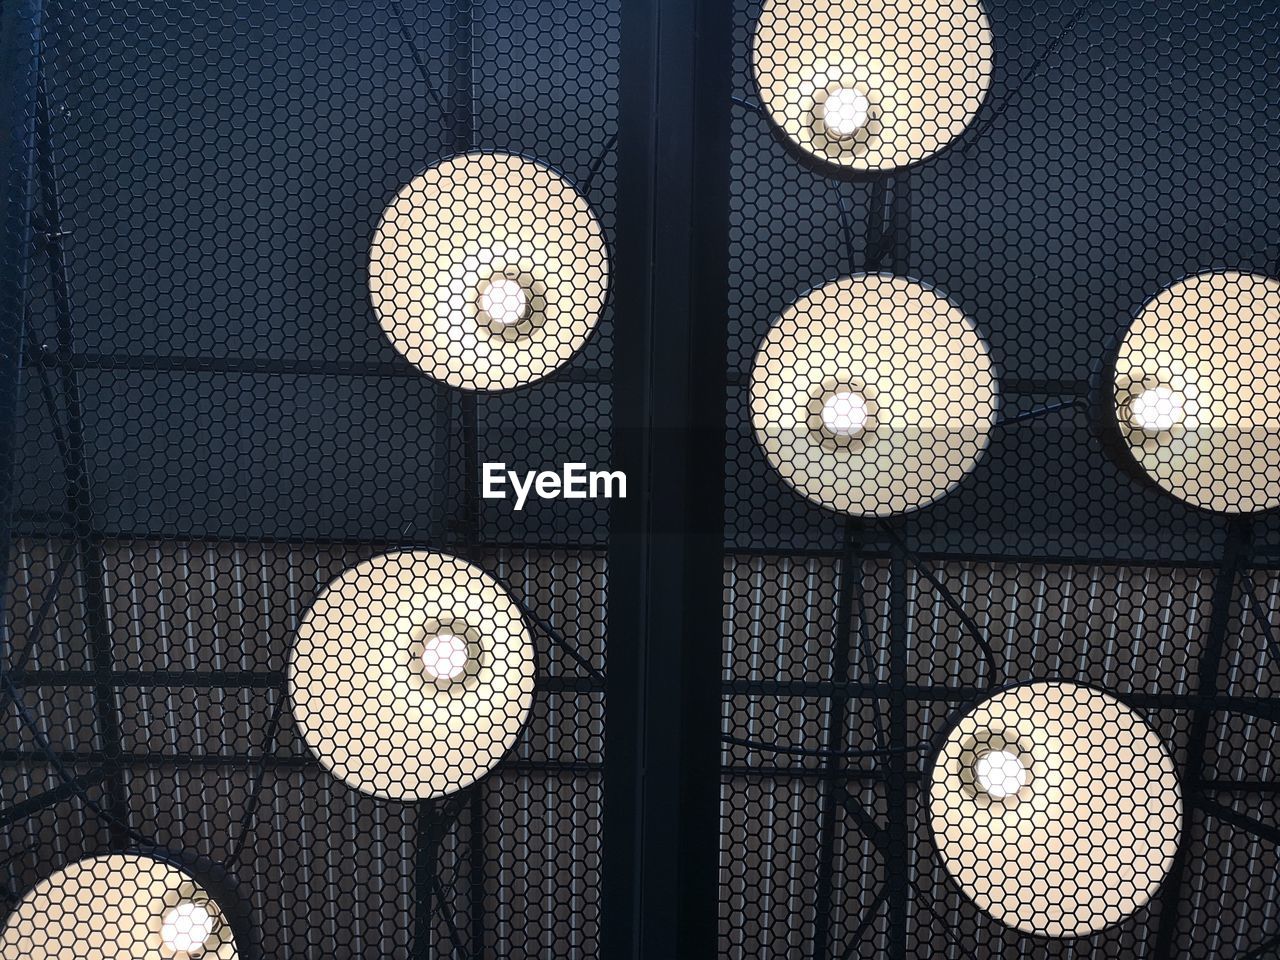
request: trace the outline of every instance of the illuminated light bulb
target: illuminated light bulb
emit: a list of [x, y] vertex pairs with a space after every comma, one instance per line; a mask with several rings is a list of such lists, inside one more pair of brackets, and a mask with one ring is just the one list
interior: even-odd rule
[[979, 788], [994, 799], [1004, 799], [1017, 793], [1028, 781], [1027, 770], [1017, 755], [1006, 750], [996, 750], [982, 754], [977, 760], [974, 767], [974, 775]]
[[465, 638], [454, 634], [442, 632], [428, 637], [422, 656], [423, 667], [428, 677], [439, 683], [453, 682], [465, 672], [470, 658], [469, 646]]
[[1170, 430], [1185, 419], [1185, 400], [1182, 394], [1162, 385], [1142, 390], [1129, 404], [1129, 418], [1132, 425], [1148, 433], [1158, 433]]
[[859, 436], [866, 430], [870, 416], [869, 406], [866, 400], [861, 394], [854, 391], [838, 391], [826, 399], [821, 412], [821, 416], [824, 427], [832, 435], [843, 438], [851, 438]]
[[528, 293], [525, 288], [519, 281], [509, 277], [499, 276], [485, 284], [480, 291], [479, 300], [479, 309], [493, 323], [506, 328], [522, 322], [528, 318], [530, 305]]
[[161, 939], [164, 946], [172, 955], [182, 957], [194, 957], [203, 952], [214, 932], [216, 924], [215, 919], [207, 907], [199, 903], [187, 901], [179, 904], [165, 915], [162, 922]]
[[865, 128], [869, 120], [870, 102], [866, 94], [857, 88], [840, 87], [830, 93], [821, 106], [821, 121], [828, 135], [836, 139], [845, 140], [852, 138]]

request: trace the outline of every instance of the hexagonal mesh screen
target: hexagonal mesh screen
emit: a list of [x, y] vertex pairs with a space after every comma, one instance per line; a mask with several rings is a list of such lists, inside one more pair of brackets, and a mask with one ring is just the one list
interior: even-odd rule
[[[39, 11], [27, 75], [0, 60], [31, 121], [0, 143], [4, 182], [30, 185], [0, 230], [1, 389], [14, 394], [11, 489], [0, 669], [5, 735], [0, 755], [0, 958], [593, 958], [605, 954], [606, 920], [638, 909], [609, 899], [607, 877], [640, 869], [604, 848], [604, 786], [633, 758], [605, 754], [608, 611], [619, 591], [606, 562], [615, 544], [608, 501], [530, 498], [523, 509], [479, 496], [482, 463], [520, 470], [614, 463], [615, 280], [638, 267], [612, 254], [641, 227], [618, 218], [619, 198], [642, 194], [623, 148], [674, 121], [656, 112], [683, 54], [656, 55], [626, 17], [704, 0], [273, 0], [252, 5], [225, 0], [0, 0], [5, 25]], [[733, 0], [730, 147], [696, 181], [727, 184], [729, 246], [692, 249], [692, 271], [728, 272], [727, 310], [692, 322], [727, 326], [723, 502], [706, 506], [724, 545], [721, 646], [718, 729], [682, 731], [717, 742], [719, 876], [705, 903], [723, 958], [1113, 958], [1259, 960], [1280, 955], [1279, 721], [1280, 717], [1280, 198], [1272, 160], [1280, 149], [1280, 10], [1264, 1]], [[628, 44], [651, 53], [657, 84], [627, 88]], [[679, 172], [650, 144], [659, 211]], [[675, 689], [650, 677], [641, 712], [661, 713]], [[609, 732], [641, 722], [610, 701]], [[651, 243], [685, 243], [660, 216]], [[697, 442], [673, 429], [648, 450]]]
[[[55, 3], [43, 6], [32, 151], [33, 221], [4, 628], [0, 649], [5, 736], [0, 771], [3, 957], [461, 958], [599, 955], [607, 502], [530, 501], [523, 511], [479, 497], [479, 463], [500, 460], [522, 470], [578, 460], [605, 469], [611, 462], [612, 309], [604, 303], [614, 220], [620, 14], [617, 3], [451, 3], [422, 1]], [[523, 362], [473, 363], [471, 383], [413, 365], [421, 358], [395, 338], [404, 291], [457, 283], [474, 280], [460, 295], [474, 333], [483, 306], [497, 346], [514, 342]], [[116, 862], [121, 856], [151, 857], [193, 876], [230, 917], [204, 910], [202, 895]], [[433, 203], [419, 186], [451, 165], [465, 167], [466, 203]], [[123, 902], [62, 923], [88, 876]], [[408, 196], [406, 229], [388, 251], [379, 223]], [[418, 231], [423, 217], [460, 243], [447, 258]], [[493, 242], [477, 250], [462, 241], [480, 230]], [[5, 175], [23, 159], [4, 142]], [[392, 330], [379, 324], [388, 283]], [[403, 318], [421, 341], [425, 314]]]
[[[735, 5], [730, 201], [727, 493], [722, 699], [720, 955], [733, 958], [1030, 957], [1266, 958], [1280, 951], [1274, 694], [1280, 681], [1280, 526], [1271, 511], [1280, 429], [1280, 308], [1273, 295], [1280, 266], [1280, 191], [1261, 173], [1279, 146], [1280, 14], [1268, 4], [807, 2], [742, 0]], [[861, 292], [868, 276], [931, 292], [898, 300], [878, 342], [884, 308]], [[968, 339], [940, 332], [935, 294], [966, 325]], [[884, 417], [876, 379], [890, 373], [900, 400]], [[904, 428], [936, 418], [936, 443], [912, 443]], [[863, 342], [882, 343], [872, 364]]]

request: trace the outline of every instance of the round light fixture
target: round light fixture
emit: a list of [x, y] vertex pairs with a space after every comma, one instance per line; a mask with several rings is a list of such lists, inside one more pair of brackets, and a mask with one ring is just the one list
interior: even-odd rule
[[1007, 689], [978, 705], [954, 726], [934, 763], [929, 782], [929, 816], [937, 851], [948, 872], [976, 904], [999, 921], [1024, 932], [1053, 937], [1080, 937], [1123, 920], [1148, 902], [1167, 874], [1177, 849], [1182, 826], [1182, 796], [1172, 762], [1159, 738], [1138, 714], [1108, 694], [1073, 684], [1038, 682]]
[[1182, 280], [1162, 291], [1148, 303], [1123, 337], [1115, 358], [1108, 399], [1124, 448], [1145, 474], [1167, 492], [1198, 507], [1222, 513], [1247, 513], [1280, 506], [1280, 280], [1236, 272], [1213, 272]]
[[997, 382], [988, 349], [971, 321], [942, 295], [918, 282], [885, 274], [860, 274], [832, 282], [804, 295], [782, 312], [755, 356], [750, 389], [751, 418], [755, 434], [771, 464], [790, 485], [813, 502], [854, 516], [889, 516], [926, 506], [949, 492], [972, 470], [987, 446], [998, 408]]
[[457, 792], [487, 774], [514, 744], [533, 702], [535, 670], [533, 643], [517, 605], [495, 580], [473, 565], [442, 554], [418, 551], [389, 553], [361, 563], [340, 575], [322, 591], [301, 619], [289, 664], [288, 681], [293, 713], [307, 743], [326, 768], [356, 790], [391, 800], [423, 800]]
[[528, 384], [545, 377], [569, 361], [588, 339], [601, 316], [609, 279], [609, 264], [603, 230], [588, 204], [561, 175], [533, 161], [507, 154], [471, 153], [441, 161], [404, 187], [384, 212], [371, 243], [369, 277], [371, 299], [381, 327], [396, 349], [426, 374], [460, 389], [499, 390]]
[[771, 121], [793, 145], [819, 161], [844, 170], [864, 172], [890, 170], [926, 159], [946, 147], [970, 125], [990, 88], [993, 56], [989, 20], [979, 0], [765, 0], [753, 40], [752, 65], [761, 100]]
[[226, 916], [214, 900], [191, 876], [173, 865], [146, 856], [115, 854], [78, 861], [37, 883], [12, 912], [0, 936], [0, 959], [13, 960], [168, 960], [234, 960], [239, 956]]

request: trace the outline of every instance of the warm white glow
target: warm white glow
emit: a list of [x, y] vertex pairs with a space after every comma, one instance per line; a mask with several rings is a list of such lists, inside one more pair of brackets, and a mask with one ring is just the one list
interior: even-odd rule
[[1149, 433], [1158, 433], [1168, 431], [1183, 421], [1185, 417], [1185, 399], [1182, 394], [1168, 387], [1158, 386], [1144, 389], [1130, 402], [1129, 417], [1132, 425]]
[[429, 678], [438, 682], [451, 682], [461, 676], [466, 670], [469, 658], [469, 648], [465, 638], [454, 634], [442, 632], [431, 636], [427, 639], [422, 657], [424, 669]]
[[840, 391], [831, 395], [824, 403], [821, 413], [823, 425], [828, 432], [838, 437], [847, 438], [857, 437], [865, 431], [870, 415], [869, 407], [865, 398], [859, 393], [852, 391]]
[[523, 285], [517, 280], [507, 277], [497, 277], [483, 286], [479, 299], [479, 308], [490, 321], [501, 326], [511, 326], [524, 321], [529, 316], [529, 296]]
[[192, 902], [183, 902], [172, 909], [162, 918], [161, 939], [164, 946], [172, 955], [194, 957], [203, 952], [214, 932], [216, 924], [214, 917], [204, 905]]
[[866, 126], [869, 118], [870, 102], [866, 94], [856, 88], [840, 87], [830, 93], [822, 104], [821, 113], [822, 122], [828, 134], [837, 139], [848, 139], [853, 137]]
[[985, 753], [978, 758], [974, 770], [975, 778], [980, 789], [995, 799], [1004, 799], [1017, 793], [1028, 782], [1028, 774], [1026, 768], [1016, 754], [1002, 749]]

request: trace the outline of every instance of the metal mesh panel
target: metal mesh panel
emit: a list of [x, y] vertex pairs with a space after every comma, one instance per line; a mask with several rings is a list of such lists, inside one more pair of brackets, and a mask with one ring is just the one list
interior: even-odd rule
[[[840, 3], [768, 0], [735, 4], [732, 149], [722, 723], [720, 944], [723, 957], [1271, 957], [1280, 938], [1274, 810], [1275, 518], [1249, 488], [1279, 434], [1268, 365], [1277, 345], [1274, 309], [1252, 342], [1234, 345], [1277, 265], [1280, 195], [1260, 172], [1280, 136], [1273, 110], [1280, 19], [1262, 3], [1180, 4]], [[965, 414], [982, 401], [981, 365], [945, 346], [926, 296], [904, 295], [883, 355], [860, 350], [885, 307], [865, 295], [866, 275], [898, 277], [942, 296], [979, 332], [995, 367], [1000, 409], [981, 455], [935, 487], [960, 445], [975, 439]], [[912, 435], [935, 397], [930, 379], [952, 363], [958, 389], [932, 446]], [[1052, 872], [1064, 844], [1141, 834], [1148, 824], [1165, 832], [1163, 844], [1095, 850]], [[1221, 294], [1218, 314], [1178, 293], [1177, 280], [1221, 275], [1245, 280]], [[1106, 813], [1065, 830], [1028, 814], [1037, 803], [1060, 812], [1086, 796]], [[896, 114], [914, 82], [923, 111], [961, 102], [940, 140], [934, 112], [905, 125]], [[1158, 314], [1174, 330], [1172, 349], [1138, 320], [1166, 289], [1185, 311]], [[912, 384], [911, 403], [877, 418], [877, 394], [898, 377]], [[989, 24], [993, 56], [969, 58], [970, 90], [954, 56]], [[1071, 900], [1076, 869], [1098, 871], [1084, 902]], [[1021, 864], [1002, 860], [1018, 836], [1040, 841]], [[994, 722], [981, 705], [1021, 697], [1026, 718], [1007, 705]], [[1193, 383], [1224, 382], [1221, 412]], [[1058, 744], [1047, 761], [1018, 732]], [[1200, 348], [1190, 327], [1201, 318], [1216, 333]], [[935, 33], [936, 56], [904, 52]], [[895, 37], [897, 17], [916, 25], [914, 38]], [[1120, 771], [1107, 785], [1092, 776], [1118, 762]], [[835, 97], [843, 113], [828, 122], [822, 112]], [[1106, 913], [1137, 882], [1145, 891]], [[1050, 800], [1049, 779], [1069, 785]]]
[[[603, 258], [615, 231], [618, 4], [378, 1], [338, 3], [5, 3], [4, 13], [35, 11], [30, 112], [32, 243], [26, 253], [24, 369], [16, 405], [16, 466], [2, 647], [4, 738], [0, 784], [5, 914], [56, 872], [108, 852], [142, 851], [208, 882], [241, 957], [597, 956], [599, 949], [600, 825], [604, 715], [607, 505], [531, 499], [525, 511], [479, 498], [479, 463], [500, 460], [522, 470], [578, 460], [604, 470], [610, 464], [612, 335]], [[457, 556], [513, 605], [530, 641], [532, 699], [512, 722], [495, 769], [458, 754], [480, 782], [440, 797], [385, 799], [337, 778], [300, 725], [287, 680], [300, 629], [329, 584], [362, 563], [416, 549]], [[518, 155], [561, 181], [595, 219], [596, 315], [530, 388], [492, 395], [452, 387], [415, 368], [380, 329], [370, 295], [370, 253], [383, 209], [416, 177], [457, 155]], [[50, 956], [187, 956], [159, 926], [130, 938], [68, 921], [73, 933]], [[107, 880], [129, 897], [137, 876], [109, 866]], [[535, 227], [547, 219], [541, 195], [521, 198]], [[35, 949], [29, 937], [0, 947], [26, 957]], [[477, 670], [504, 653], [476, 651]], [[562, 315], [582, 307], [570, 294]]]
[[[207, 920], [218, 932], [203, 957], [598, 957], [607, 941], [652, 954], [655, 924], [717, 936], [724, 958], [1269, 957], [1280, 951], [1276, 790], [1280, 635], [1276, 327], [1280, 202], [1270, 164], [1280, 145], [1280, 14], [1265, 1], [735, 0], [729, 152], [676, 100], [714, 88], [715, 44], [671, 26], [716, 22], [715, 3], [656, 0], [613, 1], [351, 0], [336, 2], [0, 0], [5, 221], [0, 229], [0, 476], [8, 503], [0, 664], [1, 954], [177, 956]], [[478, 497], [480, 465], [613, 464], [616, 400], [624, 460], [647, 471], [615, 551], [608, 502], [531, 498], [523, 509]], [[696, 479], [721, 473], [684, 379], [666, 396], [659, 377], [700, 357], [726, 322], [723, 502], [708, 504]], [[718, 730], [697, 712], [703, 612], [662, 569], [722, 577]], [[638, 671], [608, 729], [638, 755], [604, 757], [606, 677], [607, 610], [619, 597], [640, 623], [615, 623], [613, 654]], [[710, 203], [688, 188], [728, 184], [728, 240], [699, 222], [687, 277], [640, 277], [635, 253], [670, 267]], [[469, 688], [511, 670], [506, 713], [480, 738]], [[112, 901], [85, 934], [47, 892]], [[634, 784], [611, 828], [635, 857], [605, 858], [605, 795]], [[718, 778], [720, 832], [695, 830], [701, 777]], [[681, 868], [719, 839], [718, 898]], [[622, 290], [616, 334], [667, 362], [615, 365], [614, 279]], [[677, 328], [727, 267], [726, 309]], [[410, 730], [406, 684], [439, 724]], [[720, 746], [720, 766], [689, 764], [705, 734]], [[547, 323], [537, 358], [506, 349]], [[676, 529], [656, 503], [686, 512], [698, 529]], [[703, 517], [724, 537], [704, 564]], [[696, 477], [663, 474], [666, 450]]]

